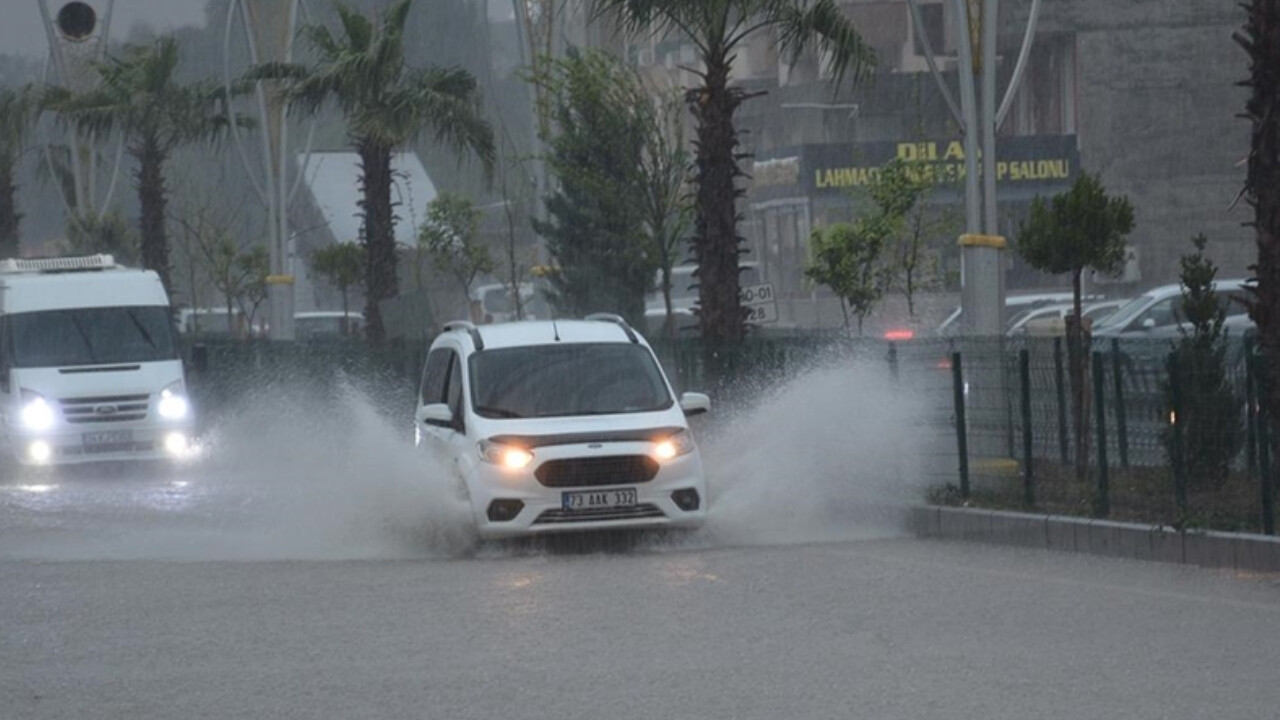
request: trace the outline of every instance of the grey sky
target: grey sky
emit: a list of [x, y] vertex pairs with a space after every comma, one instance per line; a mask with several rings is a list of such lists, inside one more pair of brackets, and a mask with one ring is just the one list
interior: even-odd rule
[[[111, 23], [111, 36], [117, 39], [126, 38], [134, 26], [147, 25], [161, 31], [187, 25], [203, 25], [205, 0], [116, 0]], [[37, 59], [43, 57], [47, 50], [46, 34], [42, 25], [39, 0], [0, 0], [0, 8], [5, 13], [0, 21], [0, 53], [21, 55]], [[69, 0], [47, 0], [51, 14], [55, 14]], [[106, 7], [106, 0], [84, 0], [101, 13]]]

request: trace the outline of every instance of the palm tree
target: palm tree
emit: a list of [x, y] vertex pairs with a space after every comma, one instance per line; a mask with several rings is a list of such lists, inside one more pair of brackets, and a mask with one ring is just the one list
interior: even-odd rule
[[[1246, 26], [1234, 36], [1247, 52], [1250, 62], [1250, 77], [1243, 83], [1250, 91], [1244, 115], [1251, 124], [1251, 151], [1248, 157], [1246, 183], [1243, 195], [1254, 210], [1253, 229], [1256, 234], [1257, 262], [1253, 268], [1256, 278], [1248, 304], [1250, 317], [1255, 321], [1266, 374], [1263, 402], [1267, 414], [1274, 422], [1280, 418], [1280, 71], [1280, 0], [1250, 0], [1244, 4], [1247, 14]], [[1280, 452], [1280, 433], [1272, 433], [1273, 452]]]
[[16, 198], [17, 188], [15, 177], [18, 162], [26, 147], [27, 137], [35, 118], [37, 105], [34, 93], [29, 85], [22, 88], [0, 88], [0, 258], [16, 257], [19, 253], [19, 223], [22, 216], [18, 210]]
[[127, 45], [120, 54], [97, 66], [100, 81], [95, 88], [76, 94], [64, 88], [49, 88], [42, 104], [91, 137], [104, 137], [113, 133], [122, 134], [126, 153], [137, 162], [134, 178], [140, 209], [140, 253], [143, 267], [157, 271], [166, 287], [170, 288], [169, 247], [165, 224], [167, 195], [164, 166], [173, 150], [184, 144], [218, 138], [228, 125], [223, 84], [210, 80], [181, 85], [176, 76], [180, 58], [178, 42], [172, 37], [162, 37], [147, 45]]
[[476, 79], [460, 68], [406, 68], [404, 32], [411, 0], [397, 0], [382, 16], [378, 24], [341, 2], [334, 3], [341, 25], [341, 38], [322, 25], [305, 25], [299, 32], [319, 57], [313, 65], [266, 64], [251, 70], [250, 79], [281, 79], [284, 99], [314, 114], [328, 101], [334, 99], [345, 117], [350, 142], [360, 156], [364, 246], [366, 251], [366, 331], [370, 342], [381, 342], [386, 336], [378, 302], [398, 294], [392, 198], [392, 152], [425, 132], [461, 153], [471, 150], [490, 172], [494, 158], [493, 131], [483, 117]]
[[698, 74], [703, 84], [686, 92], [686, 101], [696, 121], [694, 255], [699, 267], [701, 332], [710, 350], [742, 339], [746, 317], [739, 300], [739, 245], [735, 200], [742, 194], [736, 183], [743, 174], [737, 163], [738, 137], [733, 118], [737, 108], [752, 95], [729, 85], [734, 61], [747, 37], [759, 31], [775, 31], [780, 51], [795, 61], [804, 51], [815, 48], [824, 54], [837, 84], [848, 74], [856, 79], [875, 64], [874, 54], [833, 0], [593, 0], [595, 16], [615, 16], [629, 33], [673, 33], [696, 46], [702, 66]]

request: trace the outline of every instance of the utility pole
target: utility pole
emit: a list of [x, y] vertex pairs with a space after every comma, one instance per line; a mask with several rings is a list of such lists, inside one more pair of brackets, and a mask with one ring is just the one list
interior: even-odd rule
[[[95, 65], [103, 61], [107, 47], [114, 0], [70, 1], [51, 8], [49, 0], [37, 0], [50, 50], [49, 62], [46, 66], [44, 81], [52, 85], [59, 85], [77, 93], [90, 91], [100, 83]], [[85, 220], [100, 220], [112, 202], [123, 149], [122, 139], [117, 139], [114, 162], [109, 172], [109, 182], [104, 198], [98, 199], [99, 161], [95, 138], [72, 128], [67, 132], [68, 168], [72, 177], [72, 194], [62, 198], [73, 223], [80, 226]], [[50, 148], [45, 144], [45, 159], [52, 172], [55, 164]]]
[[915, 32], [922, 42], [927, 64], [964, 135], [966, 231], [960, 236], [962, 279], [962, 321], [966, 334], [981, 336], [1001, 336], [1004, 330], [1005, 291], [1004, 254], [1008, 242], [999, 233], [996, 186], [997, 151], [996, 130], [1006, 115], [1023, 76], [1039, 15], [1040, 0], [1033, 0], [1024, 38], [1009, 86], [998, 109], [996, 105], [996, 44], [999, 0], [952, 0], [952, 9], [962, 21], [957, 26], [958, 69], [960, 97], [958, 105], [936, 64], [936, 55], [927, 38], [917, 0], [908, 0]]
[[[253, 187], [267, 210], [269, 243], [270, 273], [267, 278], [269, 337], [274, 340], [292, 340], [295, 336], [293, 319], [296, 287], [293, 269], [293, 251], [289, 226], [288, 207], [300, 184], [304, 172], [298, 171], [291, 184], [289, 169], [291, 151], [288, 133], [288, 108], [276, 91], [277, 81], [257, 81], [251, 102], [256, 112], [262, 146], [253, 152], [248, 149], [236, 123], [230, 123], [232, 137]], [[234, 80], [231, 70], [231, 49], [236, 17], [238, 11], [251, 65], [269, 62], [291, 63], [300, 0], [231, 0], [228, 7], [224, 39], [224, 78], [229, 96]], [[255, 169], [251, 155], [256, 155], [261, 169]]]

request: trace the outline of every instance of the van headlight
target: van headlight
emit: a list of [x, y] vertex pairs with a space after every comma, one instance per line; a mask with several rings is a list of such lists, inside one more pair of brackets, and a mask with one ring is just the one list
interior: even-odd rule
[[533, 458], [532, 452], [519, 447], [497, 443], [486, 439], [480, 441], [478, 445], [480, 456], [483, 460], [510, 470], [519, 470], [529, 465]]
[[28, 429], [38, 431], [48, 430], [54, 425], [55, 419], [54, 410], [41, 394], [23, 388], [20, 394], [22, 405], [20, 413], [22, 424]]
[[179, 420], [185, 418], [189, 412], [189, 405], [185, 392], [184, 382], [180, 380], [161, 390], [157, 411], [162, 418], [170, 420]]
[[691, 434], [686, 429], [681, 429], [666, 437], [656, 440], [652, 452], [653, 456], [659, 460], [668, 460], [691, 452], [696, 448]]

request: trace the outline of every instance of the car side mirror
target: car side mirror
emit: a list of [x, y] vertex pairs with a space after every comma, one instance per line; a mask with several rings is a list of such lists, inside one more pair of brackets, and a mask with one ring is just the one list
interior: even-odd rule
[[1157, 326], [1156, 319], [1148, 317], [1142, 320], [1141, 327], [1145, 330], [1149, 330], [1153, 329]]
[[708, 412], [710, 409], [710, 398], [706, 394], [693, 392], [685, 392], [680, 399], [680, 406], [686, 416], [691, 416]]
[[421, 424], [447, 428], [452, 428], [455, 424], [453, 413], [447, 404], [441, 403], [434, 403], [419, 407], [416, 414], [417, 421]]

